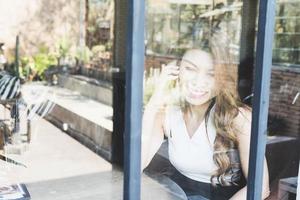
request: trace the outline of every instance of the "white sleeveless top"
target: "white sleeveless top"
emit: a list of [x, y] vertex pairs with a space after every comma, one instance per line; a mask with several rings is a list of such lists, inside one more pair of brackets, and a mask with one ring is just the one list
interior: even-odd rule
[[165, 128], [166, 134], [168, 138], [168, 146], [169, 160], [177, 170], [187, 177], [194, 180], [207, 183], [211, 183], [210, 179], [213, 174], [217, 170], [217, 166], [215, 164], [213, 160], [213, 145], [216, 135], [216, 130], [213, 123], [211, 115], [209, 118], [207, 124], [207, 132], [206, 134], [205, 121], [204, 119], [194, 134], [191, 139], [187, 131], [182, 111], [179, 107], [169, 107], [166, 112], [165, 124]]

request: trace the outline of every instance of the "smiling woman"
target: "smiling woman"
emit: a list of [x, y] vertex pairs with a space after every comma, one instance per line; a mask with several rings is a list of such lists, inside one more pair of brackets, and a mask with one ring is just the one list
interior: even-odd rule
[[[181, 72], [180, 73], [180, 79], [183, 95], [186, 96], [186, 101], [194, 105], [200, 105], [208, 101], [214, 97], [215, 90], [214, 71], [213, 63], [210, 54], [200, 50], [194, 49], [195, 50], [190, 50], [186, 52], [182, 59], [180, 67]], [[198, 65], [195, 63], [199, 63]]]
[[[247, 177], [248, 169], [251, 123], [251, 109], [240, 101], [236, 89], [236, 77], [233, 71], [236, 67], [231, 60], [230, 51], [225, 35], [215, 33], [210, 44], [209, 50], [199, 49], [188, 50], [183, 56], [178, 66], [175, 61], [163, 67], [157, 86], [144, 111], [142, 135], [142, 165], [143, 169], [147, 166], [162, 143], [165, 135], [168, 140], [168, 149], [169, 159], [174, 169], [168, 176], [179, 185], [190, 199], [246, 199], [246, 189], [242, 176]], [[166, 89], [170, 81], [176, 82], [174, 90], [178, 92], [178, 99], [172, 102], [164, 100], [170, 90]], [[268, 170], [265, 163], [264, 185], [263, 190], [263, 198], [267, 197], [269, 192], [268, 179]]]

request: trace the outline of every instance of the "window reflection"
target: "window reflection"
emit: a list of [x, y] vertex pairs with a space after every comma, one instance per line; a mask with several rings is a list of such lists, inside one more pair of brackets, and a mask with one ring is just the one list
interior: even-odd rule
[[[154, 139], [148, 144], [147, 159], [142, 160], [147, 173], [159, 173], [167, 176], [181, 187], [187, 196], [192, 196], [200, 190], [193, 190], [193, 185], [197, 185], [197, 180], [212, 185], [215, 177], [212, 172], [205, 174], [213, 179], [197, 179], [202, 164], [211, 161], [212, 165], [207, 164], [207, 169], [220, 170], [215, 153], [202, 155], [200, 151], [193, 150], [193, 144], [197, 144], [203, 148], [204, 144], [200, 145], [196, 142], [209, 141], [212, 146], [211, 152], [221, 153], [225, 150], [229, 162], [235, 166], [229, 170], [238, 176], [231, 176], [231, 180], [235, 178], [241, 182], [230, 195], [240, 195], [239, 188], [246, 184], [243, 178], [247, 175], [242, 172], [243, 166], [240, 148], [227, 148], [235, 145], [239, 146], [250, 139], [236, 142], [238, 127], [231, 126], [230, 116], [223, 124], [224, 128], [217, 123], [221, 119], [216, 112], [220, 92], [232, 95], [238, 108], [244, 108], [235, 91], [237, 85], [236, 78], [239, 55], [239, 49], [241, 25], [241, 15], [242, 1], [211, 1], [193, 3], [171, 0], [169, 1], [148, 1], [147, 9], [146, 46], [146, 57], [144, 83], [144, 115], [148, 117], [155, 112], [157, 117], [153, 121], [147, 120], [146, 128], [153, 128], [150, 124], [156, 124], [152, 132]], [[269, 199], [279, 199], [280, 189], [288, 178], [297, 177], [299, 162], [299, 124], [298, 113], [299, 91], [295, 88], [300, 88], [298, 81], [299, 77], [297, 68], [297, 29], [299, 24], [295, 7], [299, 2], [291, 1], [279, 1], [277, 5], [277, 11], [275, 37], [274, 41], [272, 79], [271, 83], [268, 134], [268, 140], [266, 148], [266, 161], [263, 188], [263, 195]], [[190, 106], [201, 102], [196, 98], [210, 94], [216, 95], [206, 105], [201, 117], [197, 119], [198, 112], [191, 112]], [[222, 138], [221, 146], [209, 133], [212, 127], [216, 129], [216, 136], [220, 133], [228, 134], [233, 133], [229, 140]], [[219, 193], [218, 189], [223, 188], [228, 192], [232, 187], [222, 187], [208, 187], [209, 198], [217, 197]], [[160, 79], [167, 70], [170, 75], [164, 90], [158, 94], [164, 82]], [[198, 54], [191, 54], [192, 50], [207, 53], [213, 62]], [[196, 133], [204, 127], [208, 137], [201, 138]], [[180, 146], [188, 139], [194, 142], [188, 144], [182, 152]], [[222, 99], [225, 108], [222, 109], [222, 115], [227, 116], [226, 100]], [[245, 112], [249, 111], [249, 119], [251, 119], [251, 108], [246, 107]], [[213, 90], [217, 85], [222, 86], [219, 91]], [[288, 118], [290, 112], [295, 113], [293, 118]], [[218, 144], [221, 151], [214, 149]], [[209, 71], [209, 66], [214, 66], [213, 70]], [[158, 134], [157, 132], [164, 132], [163, 136]], [[294, 194], [290, 194], [290, 199], [294, 198]], [[247, 122], [241, 124], [247, 127]], [[190, 54], [191, 59], [185, 58]], [[226, 179], [226, 172], [222, 177]], [[159, 126], [164, 128], [159, 131]], [[222, 44], [222, 40], [228, 41]], [[160, 104], [163, 100], [166, 104]], [[199, 156], [197, 161], [195, 154]], [[182, 153], [188, 150], [189, 153]], [[241, 113], [240, 109], [236, 113]], [[217, 178], [216, 182], [221, 180]], [[248, 98], [252, 98], [251, 94]]]
[[[167, 139], [168, 157], [171, 164], [165, 174], [182, 188], [188, 198], [227, 199], [233, 196], [240, 198], [246, 195], [246, 191], [242, 170], [247, 171], [250, 139], [251, 115], [251, 109], [245, 105], [239, 100], [236, 90], [236, 66], [230, 59], [230, 47], [226, 35], [221, 32], [213, 32], [211, 46], [205, 50], [201, 49], [190, 49], [185, 52], [180, 62], [174, 61], [162, 67], [161, 73], [157, 78], [157, 83], [154, 87], [153, 93], [145, 107], [143, 129], [143, 167], [147, 166], [163, 141], [164, 134]], [[266, 170], [264, 190], [264, 195], [268, 195], [268, 175]]]
[[[113, 128], [112, 119], [113, 112], [112, 105], [112, 85], [111, 81], [112, 49], [114, 14], [114, 0], [99, 1], [89, 0], [83, 0], [71, 2], [63, 0], [55, 1], [13, 1], [0, 1], [1, 28], [0, 35], [0, 199], [19, 199], [23, 196], [28, 196], [27, 189], [33, 199], [67, 199], [104, 198], [113, 199], [122, 197], [122, 174], [119, 170], [113, 171], [111, 161], [111, 140]], [[17, 11], [13, 16], [9, 13], [12, 9]], [[117, 177], [117, 185], [115, 179], [110, 177]], [[90, 184], [83, 184], [85, 180]], [[105, 193], [100, 196], [99, 191]], [[108, 187], [116, 190], [107, 190]], [[108, 181], [104, 185], [103, 180]]]
[[[242, 172], [242, 165], [247, 166], [247, 163], [241, 163], [241, 160], [248, 160], [248, 154], [250, 138], [250, 123], [251, 109], [241, 103], [236, 92], [236, 86], [238, 48], [240, 27], [232, 24], [239, 24], [241, 2], [217, 2], [213, 4], [193, 4], [171, 3], [164, 6], [170, 10], [163, 15], [155, 14], [149, 5], [149, 15], [147, 30], [147, 43], [145, 91], [145, 107], [143, 133], [143, 166], [146, 167], [158, 149], [161, 143], [167, 147], [169, 164], [160, 172], [167, 176], [181, 187], [188, 198], [227, 199], [235, 195], [237, 199], [246, 194], [245, 184]], [[236, 121], [241, 112], [244, 117], [240, 118], [242, 126], [235, 126]], [[268, 193], [268, 178], [266, 174], [264, 192]], [[150, 169], [155, 166], [155, 161], [150, 164]], [[243, 144], [244, 149], [239, 148], [239, 143]], [[244, 133], [244, 138], [236, 135]], [[153, 23], [156, 18], [159, 24]], [[165, 35], [171, 36], [164, 40]], [[164, 137], [168, 141], [163, 143]], [[248, 128], [242, 129], [244, 125]]]
[[300, 48], [299, 44], [300, 38], [299, 32], [300, 30], [300, 26], [299, 9], [296, 8], [299, 7], [300, 3], [299, 1], [278, 1], [277, 6], [277, 11], [275, 27], [275, 41], [273, 52], [274, 56], [273, 57], [273, 62], [278, 65], [285, 66], [292, 66], [299, 67], [300, 62], [299, 55]]
[[[270, 168], [270, 175], [271, 191], [276, 191], [270, 194], [272, 199], [296, 199], [297, 176], [299, 178], [299, 126], [299, 93], [300, 83], [296, 80], [299, 80], [299, 35], [298, 33], [300, 29], [299, 12], [295, 7], [299, 7], [299, 1], [279, 1], [277, 4], [277, 10], [275, 28], [275, 32], [273, 52], [273, 64], [271, 82], [270, 104], [269, 111], [268, 131], [269, 139], [267, 147], [267, 156]], [[275, 162], [280, 164], [275, 164]]]

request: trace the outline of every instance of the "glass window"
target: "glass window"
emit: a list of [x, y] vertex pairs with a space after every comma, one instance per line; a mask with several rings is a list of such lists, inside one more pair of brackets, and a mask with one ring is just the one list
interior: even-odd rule
[[[147, 21], [146, 32], [146, 57], [144, 87], [144, 112], [142, 140], [142, 166], [147, 167], [144, 172], [151, 175], [161, 181], [165, 181], [168, 189], [180, 196], [199, 199], [228, 199], [234, 196], [238, 199], [242, 199], [246, 195], [245, 178], [248, 166], [248, 156], [250, 144], [251, 114], [251, 108], [247, 106], [239, 99], [237, 91], [237, 68], [239, 57], [239, 48], [241, 28], [241, 15], [242, 1], [174, 1], [148, 1], [146, 17]], [[264, 177], [264, 196], [268, 196], [268, 171]]]
[[300, 48], [299, 44], [300, 38], [300, 26], [299, 9], [296, 8], [299, 7], [300, 3], [299, 1], [277, 1], [277, 8], [275, 28], [274, 46], [273, 51], [274, 56], [273, 57], [273, 64], [281, 66], [288, 66], [299, 67], [300, 60], [299, 56]]
[[[271, 194], [274, 199], [296, 199], [297, 178], [299, 174], [299, 126], [298, 101], [300, 84], [297, 80], [299, 79], [299, 73], [297, 69], [299, 62], [299, 48], [298, 44], [299, 36], [299, 23], [297, 10], [294, 8], [300, 3], [296, 1], [283, 1], [278, 3], [277, 8], [277, 15], [275, 31], [275, 37], [273, 53], [273, 63], [271, 83], [270, 102], [269, 112], [268, 131], [269, 138], [266, 151], [269, 162], [271, 191], [278, 191]], [[280, 163], [275, 165], [273, 162]], [[288, 69], [284, 66], [290, 66]]]
[[299, 108], [299, 90], [300, 86], [298, 65], [299, 65], [299, 36], [299, 11], [295, 8], [299, 5], [299, 1], [279, 1], [277, 5], [274, 43], [273, 52], [273, 64], [271, 80], [270, 101], [268, 127], [268, 142], [266, 151], [269, 167], [270, 178], [271, 198], [278, 199], [296, 199], [297, 181], [299, 174]]
[[103, 0], [99, 1], [95, 0], [89, 0], [87, 5], [85, 15], [86, 33], [85, 38], [86, 42], [85, 51], [87, 51], [88, 55], [81, 70], [84, 75], [108, 82], [111, 82], [112, 78], [111, 75], [112, 61], [113, 43], [113, 39], [114, 13], [114, 0]]
[[111, 146], [113, 129], [112, 88], [110, 77], [110, 72], [112, 61], [112, 49], [114, 14], [114, 0], [98, 1], [91, 0], [69, 1], [62, 0], [56, 1], [0, 1], [0, 45], [1, 71], [0, 82], [1, 86], [0, 103], [0, 199], [15, 199], [29, 195], [34, 199], [120, 199], [122, 195], [123, 176], [120, 169], [114, 169], [111, 160], [112, 150]]

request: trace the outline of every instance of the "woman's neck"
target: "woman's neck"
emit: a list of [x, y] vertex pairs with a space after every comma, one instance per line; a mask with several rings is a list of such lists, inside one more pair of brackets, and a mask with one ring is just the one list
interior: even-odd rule
[[199, 119], [203, 119], [206, 111], [207, 111], [208, 108], [211, 102], [212, 101], [209, 101], [205, 103], [200, 105], [191, 105], [191, 104], [187, 106], [187, 109], [185, 111], [186, 116], [189, 118]]

